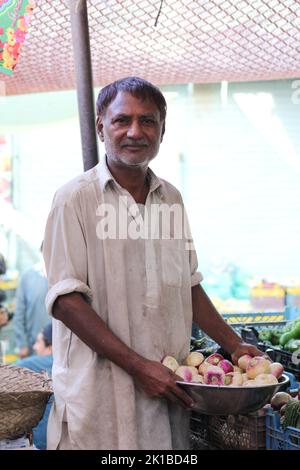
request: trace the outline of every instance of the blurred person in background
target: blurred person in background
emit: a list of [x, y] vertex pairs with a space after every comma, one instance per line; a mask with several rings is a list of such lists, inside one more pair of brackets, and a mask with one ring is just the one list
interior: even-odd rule
[[14, 316], [14, 330], [16, 346], [19, 350], [19, 357], [23, 358], [33, 354], [33, 346], [39, 333], [42, 329], [49, 321], [49, 317], [46, 310], [45, 303], [45, 299], [48, 287], [44, 263], [41, 256], [40, 261], [22, 274], [17, 290], [16, 309]]
[[53, 361], [52, 352], [52, 323], [48, 323], [39, 333], [33, 346], [33, 351], [36, 353], [15, 362], [16, 365], [28, 368], [36, 372], [40, 372], [43, 371], [47, 372], [50, 377], [51, 375], [52, 365]]
[[[6, 307], [5, 308], [4, 303], [6, 299], [6, 294], [4, 290], [0, 288], [0, 327], [7, 325], [8, 321], [12, 318], [13, 314], [9, 312], [8, 311]], [[6, 262], [4, 257], [0, 252], [0, 277], [6, 273]]]
[[[52, 323], [48, 323], [39, 333], [33, 346], [35, 354], [15, 362], [15, 365], [27, 368], [39, 373], [45, 371], [51, 378], [53, 360], [52, 351]], [[40, 450], [46, 450], [46, 438], [48, 419], [53, 400], [53, 396], [51, 396], [46, 407], [43, 417], [35, 428], [33, 428], [33, 442], [36, 448]]]

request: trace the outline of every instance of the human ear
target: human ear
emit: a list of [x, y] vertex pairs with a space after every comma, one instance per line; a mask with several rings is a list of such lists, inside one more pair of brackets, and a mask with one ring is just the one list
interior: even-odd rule
[[163, 140], [163, 138], [165, 131], [165, 122], [164, 120], [162, 127], [161, 135], [160, 144]]
[[96, 118], [96, 126], [97, 132], [101, 141], [104, 142], [103, 127], [103, 121], [102, 116], [98, 115]]

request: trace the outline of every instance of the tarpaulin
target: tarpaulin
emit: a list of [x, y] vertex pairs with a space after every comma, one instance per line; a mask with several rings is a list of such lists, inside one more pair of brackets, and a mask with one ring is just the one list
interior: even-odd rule
[[33, 9], [35, 6], [35, 0], [0, 0], [0, 72], [11, 75], [19, 59], [21, 49], [25, 39]]

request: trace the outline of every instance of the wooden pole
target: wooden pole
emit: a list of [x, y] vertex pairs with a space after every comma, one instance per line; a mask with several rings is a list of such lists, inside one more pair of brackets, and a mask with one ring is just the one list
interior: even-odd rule
[[95, 123], [94, 100], [92, 72], [88, 21], [87, 4], [86, 0], [70, 0], [71, 27], [74, 57], [79, 115], [80, 123], [82, 152], [84, 171], [88, 170], [95, 166], [99, 160], [98, 156], [97, 137]]

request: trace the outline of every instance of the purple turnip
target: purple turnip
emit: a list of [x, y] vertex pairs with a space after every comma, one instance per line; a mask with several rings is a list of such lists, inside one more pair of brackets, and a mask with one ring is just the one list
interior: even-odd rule
[[270, 385], [277, 384], [278, 382], [277, 378], [271, 374], [265, 373], [260, 373], [262, 374], [258, 374], [255, 378], [254, 381], [256, 386]]
[[211, 365], [207, 362], [205, 360], [199, 367], [198, 369], [199, 373], [200, 374], [204, 376], [204, 375], [206, 371], [210, 366]]
[[277, 362], [275, 362], [270, 364], [271, 372], [271, 374], [275, 376], [277, 379], [281, 377], [284, 371], [283, 365]]
[[193, 377], [192, 371], [190, 370], [188, 366], [179, 366], [175, 372], [177, 376], [178, 376], [184, 380], [186, 382], [191, 382]]
[[223, 370], [219, 367], [211, 365], [212, 366], [209, 366], [204, 375], [204, 383], [210, 385], [225, 385], [225, 374]]
[[243, 385], [243, 381], [242, 374], [241, 374], [237, 372], [231, 372], [225, 375], [225, 384], [231, 386], [241, 386]]
[[202, 353], [196, 351], [192, 351], [187, 357], [184, 362], [185, 362], [186, 365], [191, 366], [198, 367], [203, 363], [204, 359], [204, 357]]
[[274, 410], [279, 410], [291, 400], [292, 398], [288, 393], [284, 392], [278, 392], [272, 397], [271, 401], [271, 405]]
[[214, 353], [207, 357], [205, 361], [212, 365], [217, 366], [219, 365], [220, 361], [224, 360], [223, 356], [217, 353]]
[[271, 374], [271, 372], [270, 361], [261, 356], [257, 356], [257, 357], [252, 358], [248, 363], [246, 370], [247, 376], [250, 379], [255, 379], [258, 375], [263, 374]]
[[203, 376], [199, 375], [193, 375], [192, 378], [191, 382], [200, 383], [202, 383], [203, 385], [204, 380]]
[[252, 356], [246, 354], [242, 356], [238, 359], [238, 367], [245, 371], [248, 365], [248, 364], [252, 358]]
[[178, 369], [179, 365], [175, 358], [171, 356], [165, 356], [162, 361], [162, 364], [166, 367], [173, 371], [174, 372]]
[[224, 359], [220, 361], [218, 365], [220, 367], [224, 370], [225, 374], [232, 372], [234, 372], [234, 370], [233, 366], [231, 362], [225, 359]]

